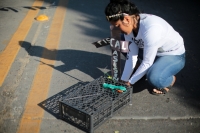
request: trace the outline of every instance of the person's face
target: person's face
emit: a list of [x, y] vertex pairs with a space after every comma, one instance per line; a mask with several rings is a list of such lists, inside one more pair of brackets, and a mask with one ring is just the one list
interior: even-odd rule
[[122, 33], [126, 34], [126, 35], [131, 33], [133, 29], [133, 27], [131, 23], [132, 23], [131, 18], [127, 16], [125, 16], [123, 21], [121, 20], [119, 20], [115, 22], [112, 21], [110, 22], [111, 24], [112, 25], [119, 28], [120, 29]]

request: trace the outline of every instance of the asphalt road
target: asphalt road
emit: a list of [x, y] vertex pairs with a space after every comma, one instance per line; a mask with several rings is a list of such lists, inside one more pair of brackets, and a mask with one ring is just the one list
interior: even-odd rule
[[[59, 119], [59, 112], [56, 97], [63, 95], [63, 92], [70, 88], [79, 84], [86, 84], [96, 79], [110, 71], [110, 60], [111, 50], [108, 46], [97, 48], [91, 43], [110, 36], [109, 25], [104, 16], [104, 9], [109, 0], [100, 1], [98, 0], [87, 0], [83, 1], [77, 0], [60, 1], [56, 0], [37, 1], [31, 0], [19, 0], [15, 1], [7, 0], [0, 0], [0, 71], [2, 83], [0, 90], [0, 133], [40, 133], [82, 133], [83, 131], [75, 127], [64, 121]], [[154, 96], [149, 93], [151, 88], [143, 78], [133, 86], [132, 103], [116, 114], [93, 132], [98, 133], [113, 133], [117, 131], [120, 133], [200, 133], [200, 84], [200, 55], [199, 57], [200, 45], [199, 35], [200, 31], [200, 2], [197, 0], [184, 1], [174, 0], [173, 1], [167, 0], [134, 0], [135, 3], [143, 12], [160, 16], [166, 20], [183, 36], [186, 49], [186, 67], [176, 76], [177, 80], [172, 90], [166, 96]], [[36, 21], [35, 17], [43, 13], [48, 16], [50, 20], [43, 22]], [[45, 107], [45, 102], [53, 103], [51, 107]], [[122, 56], [122, 67], [124, 63], [124, 59]], [[11, 50], [6, 49], [11, 48]]]

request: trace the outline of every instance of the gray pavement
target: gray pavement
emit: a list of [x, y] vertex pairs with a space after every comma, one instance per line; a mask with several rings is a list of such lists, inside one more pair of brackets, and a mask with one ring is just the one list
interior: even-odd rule
[[[199, 54], [200, 48], [200, 42], [199, 38], [200, 28], [200, 2], [197, 0], [186, 1], [174, 0], [134, 0], [135, 3], [143, 12], [157, 15], [168, 21], [184, 38], [186, 50], [186, 67], [176, 76], [177, 80], [172, 90], [166, 96], [155, 96], [150, 94], [148, 90], [152, 89], [143, 78], [134, 85], [132, 97], [132, 105], [127, 106], [95, 130], [95, 133], [113, 133], [118, 130], [121, 133], [200, 133], [200, 84], [200, 58]], [[78, 83], [88, 83], [101, 76], [106, 72], [110, 71], [110, 58], [111, 52], [109, 46], [103, 47], [97, 49], [91, 43], [106, 37], [110, 36], [109, 29], [109, 24], [106, 20], [104, 14], [104, 9], [109, 0], [100, 1], [98, 0], [87, 0], [83, 1], [73, 0], [69, 0], [67, 6], [67, 11], [66, 15], [59, 47], [57, 50], [57, 55], [48, 95], [47, 100]], [[0, 133], [15, 133], [17, 130], [31, 86], [38, 65], [44, 49], [48, 51], [44, 46], [52, 19], [42, 23], [35, 21], [28, 35], [25, 40], [18, 40], [23, 44], [4, 83], [0, 88], [0, 119]], [[27, 9], [19, 8], [25, 5], [30, 7], [33, 1], [20, 0], [21, 4], [12, 2], [8, 1], [2, 1], [0, 6], [4, 6], [16, 7], [17, 13], [12, 10], [6, 11], [0, 10], [0, 44], [1, 52], [5, 47], [6, 41], [8, 41], [27, 12]], [[83, 131], [59, 119], [58, 118], [58, 112], [54, 112], [50, 109], [45, 109], [45, 113], [40, 128], [40, 133], [83, 133]], [[57, 7], [40, 10], [40, 14], [45, 12], [51, 19]], [[55, 1], [45, 1], [44, 6], [48, 6]], [[122, 65], [126, 61], [122, 57]], [[9, 25], [13, 24], [13, 28]], [[48, 59], [51, 57], [43, 57]], [[1, 19], [3, 16], [4, 20]]]

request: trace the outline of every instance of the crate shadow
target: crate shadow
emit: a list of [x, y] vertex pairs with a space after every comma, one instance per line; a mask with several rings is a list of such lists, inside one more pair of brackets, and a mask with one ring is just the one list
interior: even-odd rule
[[38, 106], [39, 106], [47, 112], [49, 113], [58, 119], [60, 118], [59, 113], [59, 103], [58, 101], [62, 99], [65, 96], [71, 91], [81, 86], [88, 84], [90, 82], [78, 82], [78, 83], [58, 93], [52, 96], [38, 104]]

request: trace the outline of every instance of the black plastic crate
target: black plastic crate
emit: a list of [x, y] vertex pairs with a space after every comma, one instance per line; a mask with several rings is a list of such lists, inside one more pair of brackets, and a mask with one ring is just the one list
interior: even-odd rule
[[[91, 133], [98, 127], [115, 113], [126, 105], [131, 102], [131, 100], [132, 88], [127, 86], [124, 84], [119, 82], [115, 82], [109, 79], [104, 77], [101, 77], [97, 79], [86, 85], [82, 86], [70, 91], [63, 99], [59, 101], [60, 115], [62, 119], [75, 126], [87, 132]], [[126, 87], [127, 91], [123, 93], [118, 93], [117, 91], [103, 88], [103, 83], [113, 84], [114, 85], [121, 86], [121, 85]]]

